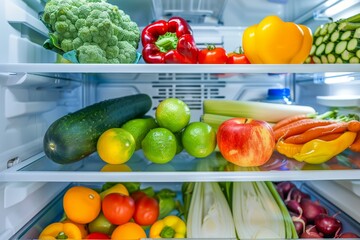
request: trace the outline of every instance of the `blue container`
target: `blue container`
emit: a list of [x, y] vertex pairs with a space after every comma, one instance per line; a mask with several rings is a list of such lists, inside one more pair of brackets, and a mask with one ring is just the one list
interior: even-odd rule
[[273, 89], [268, 89], [268, 94], [266, 99], [265, 102], [275, 103], [286, 104], [292, 104], [291, 97], [291, 93], [289, 88], [271, 88]]

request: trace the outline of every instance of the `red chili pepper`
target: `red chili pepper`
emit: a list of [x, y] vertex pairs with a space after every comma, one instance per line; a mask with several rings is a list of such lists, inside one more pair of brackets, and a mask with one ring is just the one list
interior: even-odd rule
[[227, 60], [227, 57], [225, 49], [220, 47], [216, 47], [212, 45], [209, 45], [208, 47], [199, 51], [198, 58], [198, 62], [201, 64], [225, 64]]
[[227, 62], [225, 63], [230, 64], [250, 64], [250, 62], [245, 55], [241, 47], [240, 47], [238, 52], [235, 51], [228, 54]]
[[145, 27], [142, 32], [142, 43], [143, 47], [142, 54], [145, 62], [150, 63], [197, 63], [198, 48], [197, 48], [192, 34], [192, 30], [190, 26], [183, 18], [177, 17], [172, 17], [167, 21], [163, 20], [159, 20]]

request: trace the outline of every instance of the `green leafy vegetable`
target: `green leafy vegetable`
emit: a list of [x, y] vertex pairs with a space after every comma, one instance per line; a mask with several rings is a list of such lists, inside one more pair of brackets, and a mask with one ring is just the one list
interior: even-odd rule
[[122, 10], [116, 6], [106, 2], [106, 0], [94, 0], [90, 1], [84, 0], [51, 0], [46, 3], [42, 17], [42, 20], [49, 30], [49, 39], [44, 43], [44, 47], [52, 50], [62, 55], [63, 54], [75, 50], [78, 62], [83, 63], [134, 63], [138, 57], [136, 52], [140, 39], [140, 31], [137, 24]]

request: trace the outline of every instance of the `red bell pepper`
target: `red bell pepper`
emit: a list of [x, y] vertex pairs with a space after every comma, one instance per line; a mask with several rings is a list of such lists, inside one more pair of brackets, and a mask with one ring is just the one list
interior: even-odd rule
[[183, 18], [177, 17], [172, 17], [167, 21], [163, 20], [159, 20], [147, 26], [143, 29], [141, 38], [143, 47], [142, 54], [144, 61], [148, 63], [187, 63], [192, 64], [197, 63], [198, 48], [197, 48], [192, 34], [192, 30], [190, 26]]

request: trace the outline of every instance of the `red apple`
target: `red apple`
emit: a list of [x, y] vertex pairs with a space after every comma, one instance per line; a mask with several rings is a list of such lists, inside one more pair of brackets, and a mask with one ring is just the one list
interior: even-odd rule
[[275, 144], [275, 140], [272, 128], [267, 122], [260, 120], [256, 120], [245, 118], [231, 118], [231, 119], [224, 121], [220, 126], [217, 132], [217, 141], [218, 147], [221, 153], [226, 160], [236, 165], [244, 167], [259, 166], [265, 164], [270, 158], [274, 150]]

